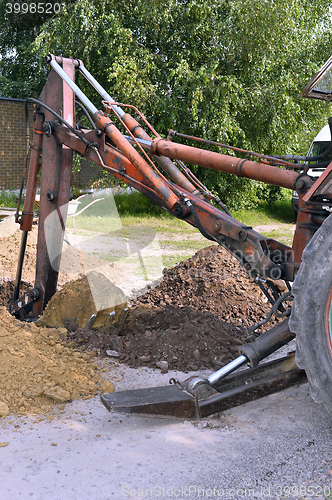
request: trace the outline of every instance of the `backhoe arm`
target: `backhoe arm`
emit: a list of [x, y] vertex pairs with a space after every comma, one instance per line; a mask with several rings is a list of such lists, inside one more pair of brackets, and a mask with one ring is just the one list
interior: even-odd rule
[[[192, 182], [177, 167], [169, 158], [180, 160], [292, 189], [297, 189], [301, 197], [311, 187], [312, 181], [308, 176], [271, 166], [166, 141], [157, 136], [153, 141], [136, 120], [122, 110], [93, 78], [80, 61], [50, 55], [47, 59], [52, 68], [40, 99], [36, 102], [39, 112], [45, 113], [41, 183], [40, 212], [35, 290], [27, 298], [26, 294], [13, 304], [11, 309], [16, 315], [23, 307], [28, 313], [33, 302], [33, 313], [39, 316], [56, 289], [63, 235], [69, 198], [72, 151], [76, 151], [145, 195], [170, 213], [196, 227], [209, 240], [224, 246], [242, 263], [253, 277], [292, 280], [301, 261], [290, 247], [264, 236], [232, 218], [228, 213], [211, 205]], [[107, 99], [106, 112], [99, 111], [74, 82], [75, 67], [79, 69], [95, 88]], [[74, 94], [82, 101], [98, 126], [92, 130], [76, 130], [74, 126]], [[31, 162], [29, 173], [28, 186], [33, 198], [38, 180]], [[128, 136], [121, 133], [107, 114], [112, 109], [128, 132]], [[59, 222], [53, 229], [45, 228], [49, 215], [56, 211]], [[26, 231], [27, 212], [31, 212], [31, 198], [28, 211], [24, 209], [21, 221], [21, 230]], [[152, 154], [164, 171], [165, 176], [153, 163], [146, 151]], [[56, 249], [52, 254], [58, 256], [56, 262], [50, 259], [48, 248]], [[51, 237], [51, 241], [47, 241], [46, 232]]]

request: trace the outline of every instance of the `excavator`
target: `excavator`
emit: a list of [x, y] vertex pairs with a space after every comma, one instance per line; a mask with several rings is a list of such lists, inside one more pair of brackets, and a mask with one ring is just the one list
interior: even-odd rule
[[[209, 376], [193, 376], [183, 381], [171, 379], [169, 386], [117, 392], [101, 395], [102, 402], [108, 410], [137, 414], [195, 418], [201, 418], [304, 381], [308, 379], [314, 400], [332, 410], [332, 206], [332, 162], [328, 159], [332, 151], [332, 144], [319, 156], [288, 155], [283, 157], [260, 154], [170, 130], [166, 138], [161, 137], [140, 111], [133, 106], [117, 103], [89, 72], [81, 60], [48, 54], [45, 59], [50, 68], [46, 83], [38, 99], [28, 98], [25, 104], [33, 103], [33, 138], [30, 148], [29, 168], [26, 160], [23, 171], [23, 180], [27, 175], [24, 208], [15, 215], [22, 233], [13, 301], [8, 307], [11, 314], [24, 321], [33, 321], [41, 315], [56, 291], [68, 206], [74, 152], [96, 164], [127, 185], [137, 190], [170, 214], [198, 229], [205, 238], [222, 246], [236, 258], [272, 304], [270, 312], [260, 324], [266, 323], [273, 316], [280, 318], [279, 322], [250, 343], [240, 346], [238, 357]], [[296, 191], [299, 199], [295, 233], [291, 247], [258, 233], [250, 227], [234, 219], [225, 204], [205, 187], [193, 173], [188, 164], [196, 165]], [[20, 292], [23, 264], [28, 234], [32, 230], [36, 192], [40, 176], [40, 196], [35, 286], [25, 293]], [[332, 101], [332, 56], [304, 88], [300, 96]], [[75, 83], [75, 71], [81, 73], [102, 98], [103, 110], [99, 110]], [[272, 361], [259, 363], [296, 337], [296, 352]], [[75, 123], [76, 105], [85, 113], [90, 129]], [[319, 178], [308, 175], [309, 166], [311, 170], [326, 168]], [[284, 280], [283, 292], [275, 285], [276, 280]], [[196, 141], [197, 147], [184, 144], [182, 139]], [[231, 155], [214, 151], [218, 148], [231, 150]], [[327, 123], [332, 131], [332, 117]]]

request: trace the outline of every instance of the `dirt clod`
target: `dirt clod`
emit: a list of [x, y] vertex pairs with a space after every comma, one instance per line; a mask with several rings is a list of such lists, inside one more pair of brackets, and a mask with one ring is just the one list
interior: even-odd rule
[[3, 402], [0, 402], [0, 417], [6, 417], [10, 412], [8, 405]]
[[71, 397], [70, 393], [67, 391], [58, 386], [55, 386], [55, 387], [47, 389], [48, 390], [44, 391], [44, 395], [48, 397], [52, 400], [57, 403], [64, 403], [69, 401]]

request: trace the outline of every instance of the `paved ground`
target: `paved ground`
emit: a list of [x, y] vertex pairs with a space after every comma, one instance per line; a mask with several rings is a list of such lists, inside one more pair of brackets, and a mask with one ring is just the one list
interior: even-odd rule
[[[315, 404], [310, 398], [308, 383], [227, 411], [221, 415], [197, 423], [171, 420], [135, 417], [109, 413], [97, 399], [70, 403], [63, 409], [58, 409], [53, 419], [40, 420], [23, 416], [14, 418], [10, 416], [2, 421], [0, 441], [10, 443], [0, 449], [0, 499], [71, 500], [84, 500], [172, 498], [186, 499], [211, 498], [332, 498], [332, 453], [331, 449], [332, 419], [323, 408]], [[117, 370], [117, 389], [166, 384], [170, 376], [175, 375], [183, 379], [184, 375], [172, 373], [162, 376], [146, 369], [136, 370], [122, 367]]]

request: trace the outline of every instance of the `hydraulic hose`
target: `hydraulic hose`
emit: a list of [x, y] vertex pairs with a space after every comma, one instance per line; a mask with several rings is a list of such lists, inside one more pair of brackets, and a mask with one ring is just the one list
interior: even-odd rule
[[184, 198], [183, 200], [186, 206], [189, 208], [193, 215], [195, 222], [196, 226], [199, 230], [203, 236], [209, 240], [215, 241], [219, 244], [220, 244], [218, 240], [212, 235], [206, 232], [201, 223], [197, 213], [196, 209], [189, 199], [188, 198]]
[[42, 102], [36, 99], [32, 98], [28, 98], [27, 97], [26, 102], [32, 102], [37, 104], [45, 109], [51, 113], [62, 123], [67, 127], [77, 136], [89, 147], [93, 146], [94, 144], [89, 141], [65, 120], [57, 113], [51, 108]]

